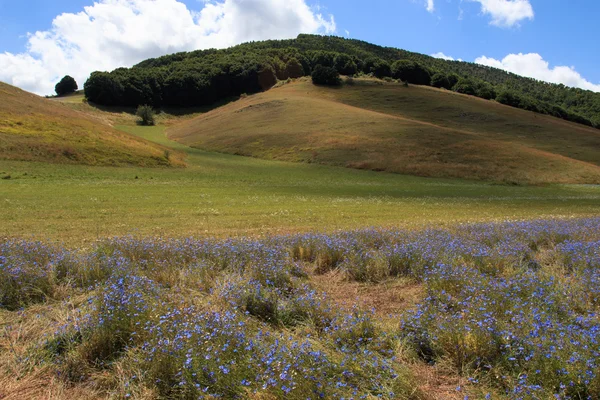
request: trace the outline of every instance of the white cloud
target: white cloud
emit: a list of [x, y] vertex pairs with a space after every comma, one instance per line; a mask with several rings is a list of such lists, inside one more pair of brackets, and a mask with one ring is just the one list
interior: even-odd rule
[[39, 94], [49, 94], [53, 92], [55, 83], [66, 74], [73, 76], [81, 87], [91, 72], [95, 70], [110, 70], [124, 66], [130, 66], [145, 59], [175, 52], [211, 48], [222, 48], [248, 41], [257, 40], [291, 38], [300, 33], [333, 33], [337, 29], [333, 16], [325, 17], [307, 5], [306, 0], [217, 0], [204, 3], [201, 10], [195, 12], [178, 0], [100, 0], [77, 14], [65, 13], [55, 18], [49, 31], [36, 32], [28, 35], [27, 50], [22, 54], [0, 53], [0, 80]]
[[435, 9], [434, 0], [426, 0], [426, 7], [427, 11], [431, 13], [435, 11]]
[[484, 14], [488, 14], [492, 17], [491, 24], [503, 27], [511, 27], [518, 24], [522, 20], [534, 18], [534, 10], [529, 0], [469, 0], [481, 3], [481, 9]]
[[450, 61], [464, 61], [461, 59], [456, 59], [450, 56], [446, 55], [442, 52], [438, 52], [438, 53], [431, 54], [431, 57], [437, 58]]
[[567, 86], [576, 87], [593, 91], [600, 92], [600, 84], [594, 84], [584, 78], [576, 71], [574, 67], [560, 66], [551, 67], [538, 53], [520, 54], [510, 54], [500, 60], [483, 56], [476, 59], [475, 63], [489, 66], [505, 70], [520, 75], [552, 83], [561, 83]]
[[453, 57], [445, 55], [443, 52], [439, 52], [437, 53], [431, 54], [431, 57], [442, 59], [450, 61], [454, 61], [455, 60]]

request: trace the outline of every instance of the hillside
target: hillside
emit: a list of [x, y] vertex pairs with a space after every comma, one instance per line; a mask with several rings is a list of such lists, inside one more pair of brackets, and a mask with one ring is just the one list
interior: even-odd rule
[[465, 95], [427, 87], [411, 86], [365, 79], [355, 79], [354, 84], [336, 88], [315, 86], [305, 78], [253, 96], [248, 96], [168, 129], [168, 137], [184, 144], [207, 150], [278, 160], [317, 163], [424, 176], [464, 178], [523, 184], [562, 183], [600, 183], [600, 131], [552, 117], [533, 113]]
[[387, 47], [383, 47], [357, 40], [328, 36], [300, 35], [295, 39], [252, 42], [220, 50], [214, 49], [173, 54], [143, 61], [132, 68], [120, 68], [112, 72], [94, 72], [84, 86], [86, 97], [92, 102], [103, 105], [133, 106], [151, 104], [157, 107], [168, 106], [195, 106], [208, 105], [235, 96], [268, 90], [279, 80], [309, 76], [318, 65], [335, 68], [342, 75], [400, 79], [411, 84], [439, 87], [486, 99], [494, 99], [506, 105], [556, 117], [589, 126], [600, 127], [600, 93], [543, 82], [472, 63], [441, 60], [425, 55]]
[[182, 165], [179, 155], [166, 152], [166, 148], [116, 130], [102, 120], [72, 109], [56, 101], [45, 99], [0, 82], [0, 159], [95, 165], [118, 165], [159, 166]]

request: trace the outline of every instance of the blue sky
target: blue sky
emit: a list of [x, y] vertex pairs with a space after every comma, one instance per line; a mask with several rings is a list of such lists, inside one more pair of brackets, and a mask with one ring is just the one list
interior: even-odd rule
[[[17, 1], [0, 0], [0, 80], [43, 94], [51, 91], [55, 80], [68, 72], [83, 82], [92, 70], [128, 66], [145, 58], [171, 52], [206, 47], [223, 47], [251, 39], [292, 37], [300, 32], [331, 33], [363, 40], [376, 44], [397, 47], [426, 54], [440, 53], [459, 59], [491, 65], [536, 78], [600, 91], [600, 53], [598, 49], [600, 2], [588, 0], [569, 1], [560, 0], [372, 0], [368, 2], [329, 0], [216, 0], [209, 2], [194, 0], [41, 0]], [[42, 32], [32, 37], [27, 34]]]

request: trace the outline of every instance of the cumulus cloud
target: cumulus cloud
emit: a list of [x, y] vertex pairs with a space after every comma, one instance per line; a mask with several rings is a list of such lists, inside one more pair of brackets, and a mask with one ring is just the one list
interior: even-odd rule
[[476, 59], [475, 63], [502, 69], [516, 74], [552, 83], [561, 83], [567, 86], [580, 88], [597, 92], [600, 92], [600, 84], [595, 84], [587, 80], [578, 73], [574, 67], [560, 66], [550, 67], [549, 63], [543, 59], [541, 55], [534, 53], [524, 54], [521, 53], [517, 54], [510, 54], [500, 60], [483, 56]]
[[455, 60], [453, 57], [445, 55], [443, 52], [439, 52], [437, 53], [431, 54], [431, 57], [442, 59], [450, 61], [454, 61]]
[[434, 0], [426, 0], [426, 8], [429, 13], [434, 12], [435, 10]]
[[470, 0], [481, 4], [482, 13], [490, 15], [492, 17], [491, 24], [503, 27], [511, 27], [516, 25], [522, 20], [534, 18], [534, 10], [529, 0]]
[[55, 83], [66, 74], [73, 76], [81, 86], [93, 70], [111, 70], [119, 67], [130, 66], [145, 59], [175, 52], [211, 48], [221, 48], [253, 40], [292, 38], [301, 33], [335, 33], [336, 27], [333, 16], [324, 16], [307, 4], [305, 0], [220, 0], [205, 2], [200, 10], [192, 10], [179, 0], [100, 0], [78, 13], [66, 13], [55, 17], [50, 30], [28, 34], [27, 50], [21, 54], [0, 53], [0, 80], [39, 94], [51, 94]]
[[442, 52], [438, 52], [438, 53], [431, 54], [431, 57], [437, 58], [450, 61], [464, 61], [461, 59], [456, 59], [450, 56], [446, 55]]

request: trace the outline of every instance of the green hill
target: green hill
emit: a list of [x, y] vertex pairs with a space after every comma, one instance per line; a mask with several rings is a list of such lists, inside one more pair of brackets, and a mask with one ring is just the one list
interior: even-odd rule
[[74, 110], [59, 102], [43, 98], [0, 82], [0, 159], [37, 161], [76, 164], [99, 165], [118, 165], [159, 166], [184, 165], [177, 153], [166, 153], [166, 148], [114, 129], [107, 123], [88, 114]]
[[338, 88], [315, 86], [305, 78], [235, 102], [171, 127], [168, 132], [170, 138], [192, 146], [208, 150], [279, 160], [310, 162], [423, 176], [468, 178], [502, 182], [536, 184], [549, 183], [600, 183], [600, 131], [545, 115], [540, 115], [469, 96], [438, 89], [359, 79]]
[[471, 63], [443, 60], [398, 49], [378, 46], [361, 41], [328, 36], [300, 35], [296, 39], [253, 42], [222, 50], [208, 50], [174, 54], [147, 60], [129, 69], [122, 68], [111, 72], [94, 72], [85, 85], [85, 93], [89, 100], [102, 105], [136, 106], [142, 104], [151, 104], [155, 106], [194, 106], [211, 104], [231, 96], [262, 91], [272, 87], [276, 81], [308, 75], [319, 65], [336, 68], [341, 75], [373, 75], [379, 78], [395, 78], [415, 84], [437, 86], [488, 99], [494, 99], [508, 105], [596, 127], [600, 126], [600, 93], [557, 85], [522, 77], [497, 69]]

